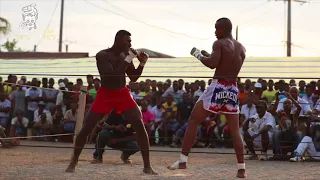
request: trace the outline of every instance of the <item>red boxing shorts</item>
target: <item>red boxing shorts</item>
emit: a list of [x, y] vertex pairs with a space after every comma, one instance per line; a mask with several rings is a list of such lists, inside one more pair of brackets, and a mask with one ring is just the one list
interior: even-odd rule
[[111, 90], [106, 88], [100, 87], [98, 90], [95, 100], [92, 105], [91, 107], [91, 111], [96, 113], [103, 114], [107, 114], [111, 112], [112, 109], [116, 112], [122, 112], [120, 113], [138, 106], [132, 97], [129, 89], [125, 87], [118, 90]]
[[205, 110], [218, 114], [239, 114], [239, 110], [238, 93], [237, 83], [235, 82], [225, 80], [221, 80], [213, 79], [211, 84], [210, 85], [199, 98], [198, 101], [203, 101], [203, 106]]

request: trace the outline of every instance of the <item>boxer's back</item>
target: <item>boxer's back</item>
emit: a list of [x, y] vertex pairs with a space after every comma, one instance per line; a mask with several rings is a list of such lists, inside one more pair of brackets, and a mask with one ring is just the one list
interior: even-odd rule
[[231, 80], [236, 81], [236, 77], [237, 77], [240, 71], [245, 58], [245, 49], [242, 45], [242, 44], [237, 41], [233, 39], [228, 38], [218, 40], [218, 42], [221, 43], [222, 50], [221, 48], [221, 58], [220, 62], [216, 68], [215, 72], [214, 77], [220, 77], [222, 78]]

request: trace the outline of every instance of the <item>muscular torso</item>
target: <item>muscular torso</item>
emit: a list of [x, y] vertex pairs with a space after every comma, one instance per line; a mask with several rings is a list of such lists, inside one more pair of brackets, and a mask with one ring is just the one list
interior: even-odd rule
[[231, 81], [236, 81], [236, 77], [237, 77], [240, 71], [245, 58], [245, 49], [242, 45], [242, 44], [237, 41], [233, 39], [232, 39], [227, 38], [218, 40], [222, 45], [221, 54], [221, 58], [220, 62], [216, 68], [215, 72], [214, 77], [229, 77], [227, 78], [222, 78], [224, 79], [233, 80]]
[[[113, 69], [115, 69], [122, 65], [123, 65], [125, 56], [115, 55], [110, 49], [106, 49], [99, 52], [99, 53], [103, 52], [104, 53], [104, 57], [103, 61], [106, 63], [100, 64], [97, 63], [97, 67], [101, 78], [101, 86], [105, 88], [112, 89], [120, 89], [126, 86], [126, 79], [125, 72], [121, 72], [117, 74], [114, 74], [104, 73], [107, 67], [106, 67], [108, 62], [110, 63]], [[103, 65], [105, 64], [106, 66]]]

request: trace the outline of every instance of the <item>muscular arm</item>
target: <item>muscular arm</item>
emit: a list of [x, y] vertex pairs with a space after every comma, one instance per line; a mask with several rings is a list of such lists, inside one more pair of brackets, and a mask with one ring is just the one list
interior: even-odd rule
[[201, 61], [204, 65], [212, 69], [216, 68], [218, 65], [220, 61], [221, 57], [222, 45], [220, 41], [215, 41], [213, 45], [212, 52], [210, 56], [211, 57], [203, 57]]
[[119, 61], [117, 68], [114, 68], [110, 62], [108, 61], [108, 57], [106, 52], [100, 51], [96, 56], [96, 61], [99, 72], [102, 75], [118, 75], [123, 74], [126, 70], [129, 64], [130, 63], [128, 63], [124, 61], [123, 62]]
[[139, 65], [137, 69], [135, 67], [133, 63], [131, 62], [128, 66], [126, 70], [126, 73], [131, 81], [136, 82], [138, 80], [142, 73], [143, 69], [143, 67]]

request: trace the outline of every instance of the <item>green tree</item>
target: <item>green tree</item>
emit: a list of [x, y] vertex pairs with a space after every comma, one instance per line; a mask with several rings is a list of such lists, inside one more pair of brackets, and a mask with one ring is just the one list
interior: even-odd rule
[[5, 48], [3, 49], [5, 49], [9, 52], [15, 52], [13, 51], [17, 52], [18, 50], [18, 52], [22, 51], [21, 49], [17, 47], [17, 45], [18, 41], [15, 39], [11, 40], [13, 41], [8, 40], [1, 46]]

